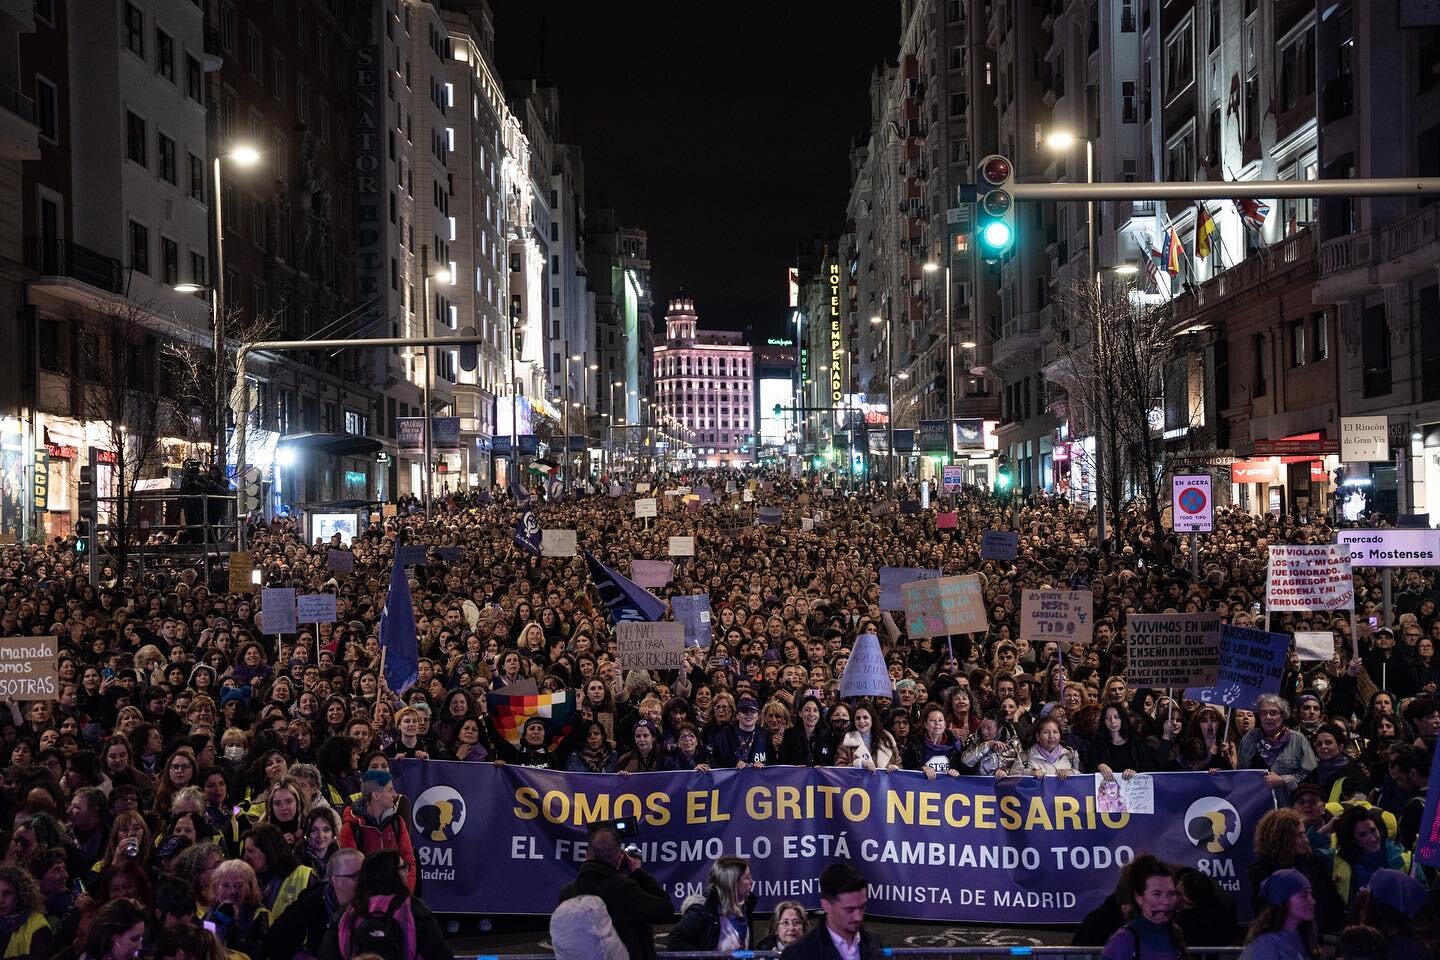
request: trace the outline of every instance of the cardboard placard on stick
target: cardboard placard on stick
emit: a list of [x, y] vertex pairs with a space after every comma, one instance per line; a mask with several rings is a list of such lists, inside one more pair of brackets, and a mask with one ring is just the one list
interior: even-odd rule
[[615, 631], [619, 662], [624, 670], [639, 669], [681, 669], [684, 665], [685, 630], [683, 624], [671, 622], [636, 622], [626, 621], [616, 625]]
[[674, 557], [695, 557], [696, 542], [695, 536], [670, 536], [668, 544], [668, 555]]
[[1126, 620], [1126, 648], [1129, 655], [1124, 677], [1130, 685], [1137, 687], [1185, 687], [1206, 686], [1215, 682], [1220, 668], [1220, 615], [1215, 613], [1132, 615]]
[[299, 595], [296, 599], [296, 619], [301, 624], [323, 623], [334, 623], [337, 617], [336, 595], [327, 593]]
[[549, 557], [566, 558], [575, 557], [577, 553], [577, 540], [576, 531], [572, 529], [547, 529], [542, 531], [541, 548], [541, 557]]
[[261, 630], [266, 634], [280, 634], [293, 633], [297, 630], [296, 611], [296, 592], [294, 588], [266, 588], [261, 591], [260, 615], [261, 619]]
[[655, 589], [662, 588], [671, 582], [673, 578], [673, 563], [667, 560], [661, 561], [634, 559], [631, 563], [631, 579], [639, 585], [647, 589]]
[[0, 639], [0, 699], [18, 701], [55, 699], [58, 694], [58, 648], [54, 638], [49, 636], [18, 636]]
[[255, 590], [255, 585], [253, 581], [253, 555], [250, 551], [230, 552], [229, 560], [228, 592], [232, 594], [253, 594]]
[[658, 516], [658, 506], [656, 498], [638, 498], [634, 504], [634, 515], [636, 519], [645, 518], [653, 518]]
[[328, 550], [327, 555], [327, 569], [332, 572], [343, 573], [353, 572], [354, 562], [354, 554], [348, 550]]
[[965, 575], [906, 583], [901, 586], [907, 625], [906, 632], [911, 638], [930, 637], [981, 632], [988, 630], [987, 613], [979, 577], [974, 575]]
[[1037, 644], [1050, 640], [1081, 644], [1089, 643], [1093, 635], [1094, 593], [1086, 590], [1037, 589], [1022, 591], [1021, 614], [1019, 624], [1020, 636]]

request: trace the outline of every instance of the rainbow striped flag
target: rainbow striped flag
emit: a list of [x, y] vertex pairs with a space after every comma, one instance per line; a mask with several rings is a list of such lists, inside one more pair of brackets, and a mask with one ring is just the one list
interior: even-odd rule
[[549, 744], [553, 745], [570, 732], [575, 716], [575, 690], [543, 694], [508, 695], [502, 692], [486, 694], [488, 710], [495, 730], [513, 745], [519, 745], [526, 721], [537, 716], [545, 722]]

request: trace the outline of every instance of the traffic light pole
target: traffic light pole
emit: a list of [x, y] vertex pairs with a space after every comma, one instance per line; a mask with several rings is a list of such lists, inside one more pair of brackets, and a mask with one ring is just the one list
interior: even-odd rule
[[[1058, 182], [1032, 183], [1016, 183], [1009, 189], [1014, 199], [1030, 201], [1060, 201], [1065, 200], [1108, 201], [1141, 199], [1164, 200], [1280, 199], [1337, 198], [1380, 196], [1440, 196], [1440, 178], [1368, 178], [1362, 179], [1329, 180], [1237, 181], [1082, 183]], [[960, 202], [975, 202], [975, 184], [967, 184], [956, 188]]]
[[329, 349], [362, 348], [428, 347], [444, 345], [457, 346], [484, 342], [482, 335], [461, 335], [441, 337], [379, 338], [308, 340], [261, 341], [240, 345], [236, 358], [236, 380], [233, 386], [231, 400], [235, 413], [234, 447], [237, 460], [236, 511], [236, 550], [244, 550], [248, 507], [243, 482], [249, 409], [249, 393], [246, 381], [246, 364], [251, 353], [258, 352], [274, 353]]

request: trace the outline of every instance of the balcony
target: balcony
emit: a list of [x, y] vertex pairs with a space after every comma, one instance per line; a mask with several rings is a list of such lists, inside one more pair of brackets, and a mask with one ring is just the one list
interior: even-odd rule
[[1002, 367], [1022, 354], [1033, 350], [1041, 344], [1045, 335], [1045, 329], [1040, 313], [1032, 312], [1018, 315], [1002, 325], [994, 345], [992, 363], [997, 367]]
[[1380, 256], [1382, 268], [1395, 266], [1397, 260], [1424, 247], [1435, 243], [1440, 234], [1440, 207], [1431, 204], [1417, 213], [1381, 229], [1380, 238]]
[[124, 290], [124, 269], [120, 261], [70, 241], [30, 237], [25, 242], [26, 266], [43, 277], [68, 278], [109, 294], [121, 294]]
[[1255, 292], [1262, 284], [1297, 271], [1314, 269], [1315, 253], [1315, 233], [1305, 228], [1295, 235], [1270, 246], [1266, 255], [1248, 257], [1222, 273], [1208, 279], [1196, 289], [1194, 298], [1177, 298], [1173, 304], [1177, 319], [1184, 320], [1194, 317], [1224, 301]]
[[1321, 245], [1320, 274], [1322, 279], [1357, 268], [1369, 266], [1371, 262], [1374, 238], [1369, 232], [1349, 234], [1326, 241]]

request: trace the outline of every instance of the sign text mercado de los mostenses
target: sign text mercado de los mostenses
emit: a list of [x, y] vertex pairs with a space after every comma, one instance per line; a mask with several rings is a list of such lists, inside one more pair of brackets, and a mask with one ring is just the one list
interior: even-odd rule
[[1154, 814], [1102, 813], [1095, 807], [1095, 776], [982, 778], [968, 777], [925, 780], [918, 772], [870, 773], [854, 768], [775, 767], [693, 773], [582, 774], [478, 763], [394, 760], [399, 789], [413, 800], [412, 837], [428, 903], [439, 913], [548, 913], [585, 856], [587, 825], [623, 817], [638, 820], [641, 860], [677, 903], [701, 890], [712, 861], [724, 854], [748, 858], [761, 911], [789, 898], [819, 907], [818, 875], [831, 861], [850, 861], [868, 878], [871, 912], [878, 916], [945, 921], [1077, 923], [1114, 889], [1121, 867], [1143, 851], [1209, 874], [1243, 906], [1250, 903], [1247, 875], [1256, 823], [1273, 804], [1261, 778], [1250, 772], [1154, 774]]

